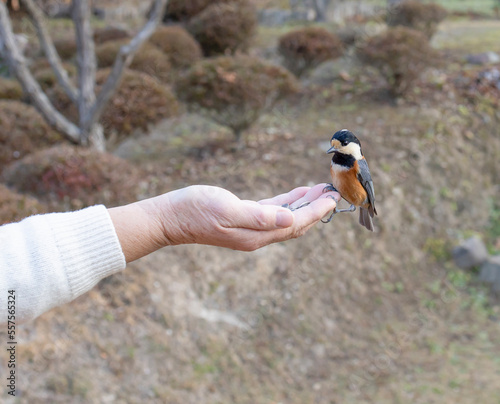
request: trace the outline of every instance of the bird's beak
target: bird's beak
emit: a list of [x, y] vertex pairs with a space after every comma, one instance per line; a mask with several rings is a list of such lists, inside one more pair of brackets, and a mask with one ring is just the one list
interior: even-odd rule
[[329, 154], [333, 153], [338, 150], [336, 148], [332, 146], [326, 153]]

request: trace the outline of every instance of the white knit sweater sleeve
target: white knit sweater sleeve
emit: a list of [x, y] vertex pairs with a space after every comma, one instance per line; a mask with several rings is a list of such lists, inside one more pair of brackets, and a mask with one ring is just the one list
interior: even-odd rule
[[7, 309], [8, 291], [13, 289], [15, 297], [16, 322], [24, 322], [35, 318], [51, 308], [69, 302], [89, 290], [102, 279], [124, 268], [127, 264], [112, 222], [107, 210], [104, 206], [98, 205], [74, 212], [45, 214], [30, 217], [18, 223], [8, 224], [0, 227], [0, 324], [7, 323]]

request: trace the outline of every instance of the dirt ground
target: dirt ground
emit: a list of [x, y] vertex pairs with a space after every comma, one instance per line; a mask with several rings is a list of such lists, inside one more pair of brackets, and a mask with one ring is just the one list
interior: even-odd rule
[[[500, 117], [496, 108], [478, 101], [474, 106], [455, 89], [452, 78], [461, 67], [454, 62], [429, 71], [425, 83], [406, 101], [393, 102], [386, 97], [379, 79], [367, 73], [325, 85], [310, 83], [297, 98], [270, 110], [246, 135], [248, 148], [233, 153], [230, 132], [196, 115], [188, 114], [161, 123], [148, 135], [138, 135], [119, 146], [114, 153], [143, 167], [147, 173], [147, 193], [151, 195], [192, 184], [210, 184], [225, 187], [242, 198], [256, 200], [288, 191], [294, 187], [328, 181], [329, 156], [324, 153], [333, 131], [347, 127], [359, 135], [374, 178], [379, 216], [375, 219], [376, 233], [370, 233], [357, 224], [357, 214], [340, 214], [329, 225], [319, 224], [302, 238], [248, 253], [196, 245], [167, 248], [129, 265], [125, 271], [109, 278], [71, 304], [50, 311], [33, 322], [19, 327], [19, 374], [17, 403], [250, 403], [267, 404], [316, 403], [321, 404], [362, 403], [500, 403], [500, 307], [498, 298], [475, 280], [475, 275], [458, 270], [449, 258], [452, 247], [471, 234], [479, 234], [489, 243], [492, 204], [500, 196], [498, 165], [500, 158]], [[435, 41], [441, 47], [450, 42], [466, 46], [452, 48], [457, 57], [482, 42], [480, 35], [475, 44], [460, 38], [470, 38], [470, 29], [486, 26], [460, 20], [445, 23]], [[272, 43], [273, 30], [260, 30], [257, 43]], [[500, 21], [487, 21], [492, 32], [500, 32]], [[5, 364], [6, 352], [1, 351], [0, 363]]]

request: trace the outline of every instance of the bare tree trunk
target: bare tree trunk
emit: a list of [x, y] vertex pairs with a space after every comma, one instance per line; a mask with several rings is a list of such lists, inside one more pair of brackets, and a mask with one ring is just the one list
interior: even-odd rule
[[0, 0], [0, 41], [3, 45], [3, 53], [8, 62], [10, 67], [35, 106], [40, 112], [46, 121], [72, 141], [84, 145], [88, 145], [98, 150], [104, 150], [105, 142], [102, 125], [98, 123], [105, 106], [117, 89], [125, 68], [131, 63], [133, 57], [140, 47], [152, 34], [160, 22], [167, 4], [168, 0], [155, 0], [148, 21], [135, 37], [128, 44], [121, 47], [110, 74], [96, 98], [95, 89], [96, 61], [91, 21], [91, 11], [90, 0], [73, 0], [72, 7], [72, 17], [74, 22], [77, 44], [78, 88], [74, 87], [63, 67], [45, 26], [43, 14], [33, 0], [21, 0], [33, 21], [43, 48], [60, 84], [77, 107], [79, 114], [78, 126], [72, 123], [55, 109], [27, 67], [26, 61], [15, 40], [5, 1]]
[[56, 110], [47, 97], [27, 67], [25, 58], [16, 43], [6, 5], [0, 1], [0, 37], [3, 44], [3, 55], [7, 60], [11, 70], [22, 85], [24, 91], [49, 124], [59, 131], [64, 134], [73, 142], [78, 143], [80, 131], [78, 127], [72, 123]]
[[89, 146], [97, 150], [105, 151], [106, 147], [106, 140], [104, 135], [103, 126], [99, 123], [95, 123], [90, 129], [87, 136], [88, 138]]
[[[90, 135], [96, 136], [103, 135], [102, 131], [94, 131], [90, 122], [90, 111], [95, 102], [96, 97], [95, 92], [96, 60], [94, 43], [93, 38], [93, 31], [91, 25], [91, 9], [90, 0], [74, 0], [72, 4], [72, 18], [74, 23], [77, 48], [77, 57], [78, 79], [79, 97], [77, 102], [77, 106], [79, 114], [79, 124], [81, 132], [81, 136], [80, 140], [83, 145], [88, 145]], [[97, 145], [104, 144], [104, 140], [96, 139], [91, 142]]]
[[244, 142], [242, 134], [243, 134], [243, 130], [240, 128], [236, 128], [238, 129], [233, 129], [236, 140], [235, 145], [236, 143], [236, 148], [237, 150], [241, 150], [245, 148], [245, 142]]
[[326, 16], [328, 8], [331, 2], [331, 0], [313, 0], [313, 4], [315, 11], [316, 16], [315, 17], [315, 21], [320, 22], [325, 22], [326, 20]]

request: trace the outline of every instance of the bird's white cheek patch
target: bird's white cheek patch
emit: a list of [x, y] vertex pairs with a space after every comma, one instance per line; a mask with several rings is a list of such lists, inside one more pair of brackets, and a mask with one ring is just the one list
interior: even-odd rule
[[342, 152], [346, 153], [344, 154], [349, 154], [353, 156], [356, 160], [358, 160], [362, 158], [361, 148], [360, 147], [357, 143], [352, 142], [343, 148]]

